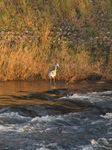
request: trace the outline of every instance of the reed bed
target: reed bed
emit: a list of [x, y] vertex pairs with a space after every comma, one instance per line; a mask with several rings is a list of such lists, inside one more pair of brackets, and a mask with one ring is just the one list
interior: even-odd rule
[[63, 41], [59, 49], [57, 48], [51, 53], [49, 49], [43, 49], [42, 50], [43, 46], [37, 47], [36, 43], [32, 43], [32, 45], [30, 44], [23, 49], [22, 45], [19, 47], [17, 46], [12, 49], [11, 49], [4, 45], [1, 46], [0, 55], [0, 80], [5, 80], [3, 81], [12, 80], [36, 80], [40, 78], [45, 79], [47, 79], [47, 74], [53, 67], [56, 63], [57, 61], [61, 66], [57, 73], [57, 79], [60, 80], [64, 80], [67, 82], [72, 82], [76, 80], [80, 80], [87, 79], [87, 77], [93, 74], [97, 74], [102, 75], [103, 78], [110, 80], [111, 78], [112, 69], [111, 64], [112, 66], [111, 55], [107, 66], [105, 65], [105, 61], [101, 58], [97, 60], [96, 59], [94, 63], [92, 60], [91, 55], [89, 51], [85, 49], [85, 47], [78, 48], [77, 53], [71, 56], [66, 46]]

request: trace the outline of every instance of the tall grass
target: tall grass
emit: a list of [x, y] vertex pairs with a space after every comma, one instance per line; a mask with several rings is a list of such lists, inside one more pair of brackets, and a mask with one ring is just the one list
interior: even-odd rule
[[[88, 76], [94, 73], [102, 74], [105, 78], [108, 74], [108, 79], [112, 78], [109, 76], [112, 72], [111, 66], [112, 64], [110, 56], [108, 62], [108, 66], [106, 72], [104, 73], [105, 67], [105, 61], [100, 58], [94, 60], [92, 56], [92, 52], [85, 46], [82, 47], [80, 46], [75, 49], [73, 43], [70, 49], [70, 44], [65, 42], [64, 40], [58, 40], [59, 36], [56, 36], [54, 26], [58, 26], [59, 23], [64, 23], [66, 19], [73, 23], [75, 22], [75, 17], [83, 22], [89, 18], [89, 23], [91, 23], [92, 4], [90, 0], [54, 0], [56, 1], [48, 0], [38, 0], [40, 1], [34, 0], [15, 0], [9, 1], [5, 0], [0, 2], [0, 32], [4, 31], [4, 36], [6, 36], [8, 32], [12, 33], [13, 31], [12, 39], [14, 39], [16, 34], [21, 37], [20, 41], [17, 43], [13, 43], [11, 47], [10, 41], [7, 43], [7, 39], [1, 40], [0, 47], [0, 80], [30, 80], [39, 78], [46, 79], [46, 76], [49, 70], [58, 62], [61, 67], [57, 74], [57, 79], [65, 80], [66, 82], [69, 81], [84, 79]], [[102, 8], [107, 10], [111, 11], [110, 4], [109, 0], [108, 0]], [[24, 34], [27, 37], [24, 40]]]
[[[66, 0], [44, 1], [38, 0], [40, 1], [20, 0], [16, 1], [12, 0], [13, 1], [8, 1], [4, 0], [6, 1], [0, 1], [0, 6], [1, 4], [0, 11], [1, 9], [0, 15], [1, 25], [4, 29], [4, 25], [8, 26], [8, 29], [12, 28], [12, 27], [19, 30], [23, 30], [27, 27], [33, 29], [31, 30], [36, 30], [38, 29], [34, 27], [36, 26], [41, 27], [39, 26], [45, 22], [43, 21], [46, 21], [50, 23], [48, 24], [52, 24], [52, 18], [60, 17], [61, 19], [66, 17], [70, 19], [73, 15], [77, 15], [76, 10], [78, 9], [81, 15], [83, 20], [84, 20], [87, 15], [90, 14], [91, 9], [91, 2], [87, 0], [86, 1], [82, 0], [78, 1], [79, 0], [72, 1], [74, 0]], [[11, 27], [10, 25], [11, 23]]]
[[78, 3], [78, 8], [81, 15], [82, 22], [83, 20], [84, 22], [86, 18], [90, 18], [92, 10], [92, 5], [90, 0], [84, 0], [86, 1], [82, 0], [79, 0]]
[[[0, 53], [0, 57], [1, 75], [0, 79], [3, 80], [13, 80], [22, 79], [20, 80], [32, 79], [39, 76], [39, 75], [45, 78], [45, 75], [47, 71], [46, 61], [47, 63], [48, 58], [47, 54], [41, 50], [41, 46], [40, 48], [37, 48], [36, 43], [31, 44], [33, 45], [29, 45], [23, 49], [22, 44], [20, 47], [16, 47], [9, 52], [9, 49], [5, 46], [1, 49]], [[32, 50], [33, 47], [33, 52]]]
[[1, 46], [0, 57], [0, 67], [1, 65], [0, 74], [0, 80], [28, 80], [37, 79], [41, 77], [42, 79], [46, 79], [46, 76], [48, 72], [56, 63], [57, 62], [59, 63], [61, 67], [57, 74], [57, 79], [62, 80], [73, 82], [75, 80], [87, 79], [85, 78], [93, 73], [102, 74], [102, 66], [103, 66], [105, 62], [104, 63], [101, 59], [95, 62], [91, 62], [91, 55], [89, 51], [84, 47], [79, 47], [76, 54], [74, 52], [74, 56], [71, 57], [66, 44], [62, 41], [60, 47], [54, 49], [52, 53], [51, 53], [49, 48], [50, 44], [51, 43], [49, 43], [46, 48], [44, 44], [37, 47], [37, 43], [36, 42], [30, 43], [23, 49], [23, 48], [22, 44], [10, 50], [7, 46], [3, 45]]
[[112, 52], [110, 52], [108, 63], [105, 70], [104, 74], [104, 78], [108, 80], [112, 81]]

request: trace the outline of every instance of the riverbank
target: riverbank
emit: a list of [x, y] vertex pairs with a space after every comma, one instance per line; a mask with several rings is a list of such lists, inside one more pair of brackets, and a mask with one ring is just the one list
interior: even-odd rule
[[47, 79], [47, 73], [54, 67], [57, 62], [60, 64], [61, 68], [57, 72], [56, 80], [63, 80], [68, 83], [70, 83], [79, 80], [84, 80], [93, 77], [93, 76], [97, 78], [96, 80], [100, 79], [105, 80], [112, 81], [112, 15], [112, 4], [110, 0], [107, 1], [97, 2], [97, 0], [87, 1], [82, 0], [68, 1], [70, 0], [51, 2], [53, 1], [32, 1], [28, 0], [17, 1], [11, 0], [13, 1], [4, 1], [0, 2], [0, 11], [1, 9], [0, 18], [0, 81], [19, 80], [30, 80]]

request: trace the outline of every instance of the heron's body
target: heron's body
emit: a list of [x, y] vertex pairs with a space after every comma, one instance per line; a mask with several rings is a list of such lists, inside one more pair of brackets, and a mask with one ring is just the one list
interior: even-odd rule
[[59, 64], [56, 64], [55, 69], [49, 72], [48, 75], [47, 75], [50, 80], [50, 85], [51, 83], [52, 78], [54, 81], [54, 85], [55, 83], [55, 79], [57, 68], [58, 66], [59, 68]]

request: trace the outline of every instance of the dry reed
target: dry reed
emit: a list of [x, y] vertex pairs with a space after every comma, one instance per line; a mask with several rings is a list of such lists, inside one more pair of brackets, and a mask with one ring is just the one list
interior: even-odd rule
[[[107, 68], [105, 64], [105, 60], [99, 59], [99, 58], [94, 61], [91, 53], [86, 46], [84, 47], [79, 46], [76, 51], [75, 49], [70, 50], [68, 46], [63, 39], [57, 42], [57, 38], [55, 35], [55, 30], [52, 36], [54, 22], [58, 24], [57, 18], [63, 21], [66, 18], [70, 20], [74, 16], [77, 18], [79, 14], [81, 15], [80, 19], [84, 22], [86, 18], [90, 18], [89, 23], [91, 23], [91, 16], [92, 8], [91, 1], [87, 0], [86, 1], [82, 0], [77, 0], [73, 1], [73, 0], [40, 1], [21, 0], [15, 1], [16, 0], [9, 1], [5, 0], [0, 2], [0, 33], [4, 32], [4, 35], [6, 35], [8, 31], [16, 33], [21, 37], [20, 41], [16, 43], [11, 43], [15, 37], [15, 35], [12, 35], [11, 40], [8, 41], [9, 36], [0, 42], [0, 80], [31, 80], [40, 78], [45, 79], [48, 72], [58, 61], [61, 67], [57, 74], [57, 80], [63, 80], [73, 82], [74, 80], [78, 80], [85, 79], [94, 73], [101, 74], [103, 78], [110, 79], [112, 80], [112, 63], [111, 59], [112, 55], [110, 55], [110, 59], [108, 61]], [[101, 7], [105, 12], [109, 7], [109, 11], [111, 11], [110, 4], [109, 0], [108, 0], [105, 6], [101, 3]], [[26, 35], [26, 40], [22, 37]]]

